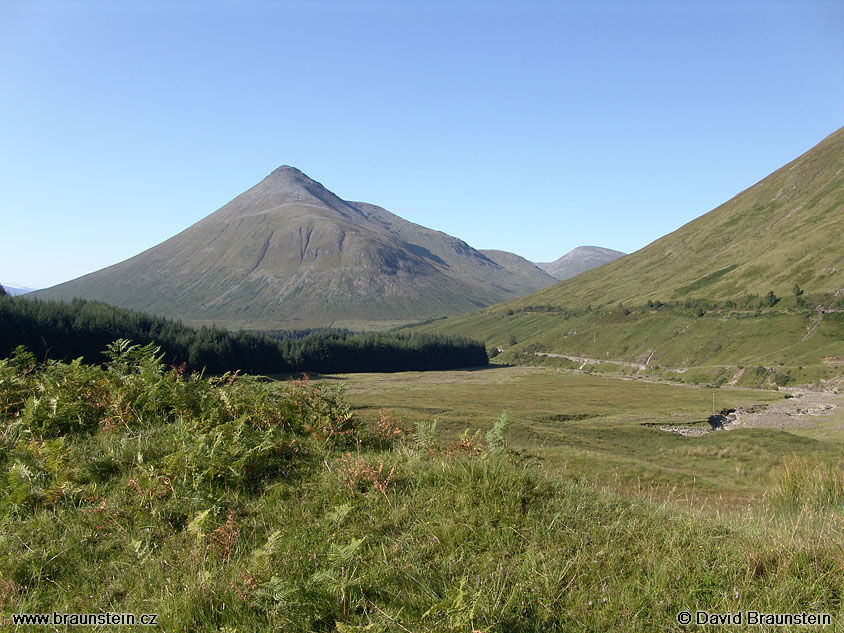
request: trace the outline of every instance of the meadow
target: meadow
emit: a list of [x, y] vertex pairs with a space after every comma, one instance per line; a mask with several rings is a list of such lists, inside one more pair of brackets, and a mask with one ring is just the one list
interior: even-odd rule
[[331, 376], [329, 380], [347, 385], [347, 398], [361, 419], [375, 421], [386, 408], [397, 418], [413, 424], [421, 420], [436, 419], [445, 442], [472, 435], [505, 411], [510, 422], [508, 440], [512, 449], [553, 471], [556, 476], [586, 477], [590, 482], [618, 491], [691, 504], [726, 508], [762, 500], [777, 480], [783, 461], [797, 455], [831, 467], [839, 462], [844, 434], [844, 418], [833, 415], [816, 418], [811, 425], [784, 430], [749, 428], [690, 437], [661, 430], [667, 428], [711, 429], [707, 418], [726, 409], [759, 409], [784, 399], [784, 392], [756, 389], [699, 387], [585, 374], [551, 368], [493, 366], [483, 369], [421, 373], [373, 374], [347, 374]]
[[[791, 433], [764, 430], [717, 432], [695, 438], [680, 437], [647, 424], [701, 424], [713, 410], [781, 401], [783, 394], [767, 391], [698, 388], [575, 375], [543, 368], [498, 368], [456, 372], [377, 374], [274, 381], [252, 377], [187, 375], [163, 364], [155, 348], [119, 342], [109, 346], [106, 367], [50, 361], [46, 364], [21, 351], [0, 364], [0, 617], [10, 630], [45, 630], [12, 624], [20, 613], [156, 613], [163, 631], [423, 632], [682, 631], [676, 615], [684, 610], [824, 613], [841, 622], [844, 563], [841, 516], [844, 484], [835, 465], [837, 444]], [[151, 630], [130, 625], [115, 630]]]

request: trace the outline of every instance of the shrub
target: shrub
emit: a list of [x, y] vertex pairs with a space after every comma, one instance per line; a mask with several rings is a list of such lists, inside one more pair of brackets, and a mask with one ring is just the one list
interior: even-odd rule
[[502, 412], [501, 416], [495, 421], [485, 435], [485, 439], [490, 452], [495, 453], [503, 451], [506, 447], [504, 436], [508, 425], [508, 420], [506, 412]]
[[415, 423], [415, 428], [413, 436], [413, 440], [418, 447], [423, 449], [432, 450], [436, 447], [437, 423], [436, 419], [432, 421], [420, 420]]
[[390, 410], [382, 409], [379, 412], [379, 419], [375, 428], [375, 433], [379, 441], [382, 446], [391, 446], [395, 440], [399, 439], [404, 435], [405, 431], [404, 423], [399, 419], [395, 418]]
[[763, 305], [769, 307], [773, 307], [778, 303], [779, 299], [773, 291], [769, 291], [766, 295], [763, 301]]
[[[158, 347], [134, 345], [122, 339], [107, 346], [105, 368], [83, 364], [79, 358], [70, 363], [52, 361], [36, 366], [32, 355], [19, 349], [12, 358], [0, 361], [0, 411], [5, 428], [0, 428], [0, 483], [5, 509], [52, 505], [62, 498], [78, 495], [85, 484], [143, 464], [144, 470], [130, 477], [130, 487], [143, 499], [164, 481], [220, 499], [230, 491], [253, 490], [268, 479], [290, 475], [297, 461], [314, 449], [343, 446], [356, 439], [358, 424], [341, 395], [341, 389], [300, 380], [281, 385], [235, 374], [206, 378], [199, 374], [186, 375], [178, 369], [166, 370]], [[139, 445], [141, 435], [162, 438], [149, 455], [134, 447], [122, 456], [115, 452], [116, 444]], [[111, 433], [115, 438], [105, 454], [101, 446]]]

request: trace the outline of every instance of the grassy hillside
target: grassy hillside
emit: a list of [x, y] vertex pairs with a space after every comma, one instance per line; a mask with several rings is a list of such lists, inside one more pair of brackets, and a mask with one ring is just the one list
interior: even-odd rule
[[511, 270], [451, 236], [408, 222], [375, 205], [344, 201], [293, 167], [281, 167], [254, 187], [178, 235], [124, 262], [36, 293], [39, 298], [67, 300], [78, 297], [180, 319], [191, 324], [210, 325], [214, 323], [234, 329], [293, 329], [393, 324], [467, 312], [550, 285], [555, 280], [524, 260]]
[[23, 358], [0, 362], [0, 613], [6, 627], [18, 613], [157, 613], [161, 630], [187, 632], [278, 630], [295, 632], [406, 631], [433, 632], [682, 631], [676, 615], [684, 610], [828, 613], [840, 623], [844, 573], [841, 512], [844, 485], [819, 464], [787, 462], [770, 491], [769, 503], [734, 517], [679, 510], [671, 503], [632, 499], [595, 488], [586, 479], [563, 476], [529, 464], [507, 450], [507, 426], [491, 421], [483, 435], [445, 444], [429, 419], [407, 428], [386, 415], [370, 428], [360, 428], [336, 391], [322, 384], [289, 383], [281, 385], [228, 377], [210, 380], [165, 373], [153, 357], [116, 357], [107, 369], [59, 364], [36, 368]]
[[636, 252], [570, 280], [514, 301], [513, 306], [550, 304], [577, 307], [622, 301], [638, 305], [650, 299], [663, 301], [690, 298], [728, 299], [747, 294], [764, 294], [771, 290], [781, 296], [790, 294], [795, 283], [810, 293], [834, 293], [844, 289], [844, 253], [839, 238], [844, 232], [844, 131], [842, 127], [806, 153], [717, 208]]
[[[777, 307], [744, 310], [706, 302], [707, 310], [695, 303], [656, 308], [647, 306], [594, 309], [588, 312], [539, 307], [518, 310], [495, 308], [473, 315], [438, 321], [418, 328], [425, 332], [461, 334], [484, 340], [493, 354], [503, 349], [494, 362], [536, 363], [582, 370], [659, 376], [668, 379], [713, 384], [736, 383], [757, 386], [834, 382], [844, 376], [844, 302], [838, 299], [831, 310], [821, 314], [812, 309], [795, 307], [793, 297], [781, 299]], [[760, 376], [756, 382], [750, 382], [750, 374]]]
[[844, 129], [835, 132], [813, 149], [723, 205], [635, 253], [551, 287], [470, 315], [441, 321], [423, 327], [429, 331], [461, 333], [485, 340], [490, 347], [506, 350], [505, 360], [533, 360], [536, 353], [583, 357], [682, 370], [689, 367], [708, 367], [707, 378], [732, 380], [745, 364], [785, 368], [795, 379], [804, 380], [841, 373], [844, 341], [839, 310], [844, 309], [844, 251], [839, 244], [844, 230]]

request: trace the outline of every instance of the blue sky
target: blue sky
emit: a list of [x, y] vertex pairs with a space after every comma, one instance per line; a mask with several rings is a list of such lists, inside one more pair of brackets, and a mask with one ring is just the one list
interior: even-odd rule
[[632, 252], [727, 200], [844, 125], [844, 2], [707, 2], [381, 1], [333, 2], [66, 0], [0, 0], [0, 213], [4, 245], [0, 252], [0, 283], [45, 287], [102, 268], [161, 242], [222, 206], [281, 164], [295, 165], [342, 197], [379, 204], [412, 221], [458, 236], [476, 248], [508, 249], [534, 261], [549, 261], [584, 243]]

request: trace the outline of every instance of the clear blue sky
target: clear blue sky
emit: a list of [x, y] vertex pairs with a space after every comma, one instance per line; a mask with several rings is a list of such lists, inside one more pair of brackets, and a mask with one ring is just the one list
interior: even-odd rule
[[844, 125], [844, 2], [648, 1], [358, 1], [0, 0], [0, 231], [0, 283], [45, 287], [109, 265], [157, 244], [209, 214], [283, 164], [295, 165], [342, 197], [379, 204], [412, 221], [458, 236], [475, 247], [510, 250], [534, 261], [551, 261], [578, 245], [593, 244], [631, 252], [722, 203]]

